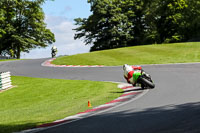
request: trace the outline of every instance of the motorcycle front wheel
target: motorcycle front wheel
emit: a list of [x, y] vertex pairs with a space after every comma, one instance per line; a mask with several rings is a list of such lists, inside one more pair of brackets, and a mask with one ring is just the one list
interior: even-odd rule
[[139, 81], [141, 84], [142, 88], [148, 87], [152, 89], [155, 88], [155, 84], [152, 82], [142, 77], [141, 78], [140, 76]]

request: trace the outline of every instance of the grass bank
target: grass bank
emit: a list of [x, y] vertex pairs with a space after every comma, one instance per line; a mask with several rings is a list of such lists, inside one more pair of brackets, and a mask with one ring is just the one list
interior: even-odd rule
[[196, 62], [200, 62], [200, 42], [190, 42], [186, 43], [181, 43], [153, 45], [138, 46], [122, 48], [115, 49], [111, 50], [107, 50], [75, 55], [70, 56], [60, 57], [55, 60], [51, 63], [61, 65], [97, 65], [114, 66], [126, 64], [138, 64], [136, 65], [145, 64], [160, 64], [177, 63]]
[[41, 124], [51, 122], [77, 113], [88, 109], [87, 104], [88, 100], [90, 100], [93, 107], [98, 105], [103, 104], [116, 98], [122, 94], [117, 92], [122, 92], [122, 90], [117, 88], [117, 85], [113, 83], [102, 82], [73, 80], [49, 79], [34, 78], [24, 77], [17, 77], [13, 76], [12, 79], [13, 83], [16, 87], [2, 93], [0, 93], [0, 132], [3, 133], [18, 131], [25, 129], [34, 127]]
[[2, 61], [12, 61], [19, 60], [23, 60], [21, 59], [0, 59], [0, 63]]

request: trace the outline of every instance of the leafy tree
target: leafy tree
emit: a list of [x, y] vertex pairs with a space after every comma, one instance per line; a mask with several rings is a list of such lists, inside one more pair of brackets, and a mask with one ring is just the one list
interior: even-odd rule
[[87, 18], [79, 18], [75, 19], [76, 25], [80, 26], [75, 29], [77, 33], [75, 35], [74, 39], [84, 38], [86, 45], [93, 44], [90, 51], [122, 47], [124, 46], [141, 45], [155, 43], [166, 43], [175, 42], [186, 41], [191, 39], [200, 37], [200, 0], [194, 0], [196, 1], [188, 0], [128, 0], [88, 0], [88, 4], [90, 2], [92, 15]]
[[81, 26], [75, 29], [77, 33], [74, 38], [76, 39], [84, 37], [84, 42], [85, 40], [86, 45], [91, 44], [93, 44], [92, 48], [91, 46], [91, 51], [122, 47], [127, 46], [146, 44], [146, 38], [147, 26], [145, 18], [146, 8], [150, 2], [147, 0], [122, 0], [124, 1], [118, 0], [88, 0], [88, 3], [92, 4], [91, 5], [91, 10], [93, 14], [87, 18], [82, 18], [84, 19], [79, 18], [75, 19], [76, 25], [77, 25]]
[[199, 24], [200, 19], [199, 14], [200, 16], [200, 0], [193, 1], [185, 0], [165, 0], [161, 1], [157, 0], [153, 0], [149, 7], [148, 12], [146, 15], [146, 22], [149, 26], [149, 32], [148, 36], [152, 37], [152, 41], [159, 43], [168, 42], [166, 43], [175, 42], [186, 41], [190, 39], [200, 35], [199, 33], [200, 23]]
[[[4, 23], [5, 17], [4, 16], [5, 12], [1, 7], [0, 9], [0, 24], [2, 25]], [[5, 32], [4, 29], [0, 28], [0, 37], [2, 37]]]
[[18, 58], [20, 58], [20, 53], [23, 52], [28, 52], [32, 49], [38, 47], [45, 47], [54, 42], [55, 42], [54, 35], [50, 30], [46, 28], [46, 24], [44, 22], [44, 17], [45, 17], [41, 7], [41, 5], [46, 1], [42, 0], [11, 0], [13, 1], [7, 0], [4, 0], [0, 1], [0, 6], [4, 17], [5, 17], [2, 24], [0, 25], [0, 29], [4, 31], [4, 33], [0, 38], [0, 54], [5, 53], [12, 55], [14, 51], [14, 56]]
[[152, 1], [144, 0], [125, 0], [123, 5], [122, 6], [123, 11], [121, 12], [124, 14], [128, 17], [128, 25], [131, 26], [130, 35], [131, 36], [135, 38], [133, 39], [129, 42], [129, 46], [134, 45], [141, 45], [146, 44], [146, 36], [148, 29], [148, 25], [146, 21], [147, 8], [148, 6]]
[[183, 26], [185, 22], [184, 21], [184, 16], [183, 12], [185, 11], [188, 6], [185, 1], [186, 0], [164, 0], [164, 1], [157, 3], [160, 5], [157, 11], [159, 19], [157, 21], [156, 26], [157, 24], [157, 28], [159, 35], [159, 40], [161, 43], [164, 42], [176, 42], [180, 40], [182, 40], [183, 36], [179, 33], [181, 26]]
[[116, 48], [124, 46], [127, 46], [127, 42], [134, 38], [129, 34], [131, 30], [131, 26], [129, 26], [129, 24], [128, 17], [124, 14], [122, 12], [121, 3], [123, 3], [119, 0], [88, 0], [88, 1], [91, 5], [91, 10], [93, 13], [88, 19], [84, 18], [83, 19], [79, 18], [75, 19], [76, 23], [76, 25], [80, 25], [81, 26], [75, 29], [78, 33], [75, 35], [75, 39], [85, 37], [85, 41], [86, 45], [92, 43], [95, 44], [91, 47], [91, 51], [107, 49]]
[[187, 40], [195, 40], [193, 41], [198, 40], [199, 42], [200, 34], [200, 0], [194, 0], [196, 1], [189, 0], [187, 1], [186, 2], [188, 6], [185, 11], [184, 14], [184, 22], [185, 22], [183, 26], [182, 24], [182, 28], [180, 32], [183, 34], [184, 34], [184, 39]]
[[[9, 10], [4, 10], [9, 6], [2, 3], [5, 1], [0, 1], [0, 8], [1, 6], [0, 13], [1, 16], [0, 19], [1, 17], [0, 22], [1, 20], [0, 27], [0, 44], [1, 42], [0, 49], [0, 54], [4, 54], [2, 53], [5, 52], [7, 49], [8, 47], [9, 49], [10, 45], [7, 38], [9, 38], [8, 35], [8, 33], [12, 30], [14, 29], [10, 27], [12, 27], [10, 23], [9, 25], [8, 19], [10, 19], [13, 15], [12, 16], [13, 12], [12, 11], [8, 9]], [[13, 1], [8, 2], [10, 3]]]

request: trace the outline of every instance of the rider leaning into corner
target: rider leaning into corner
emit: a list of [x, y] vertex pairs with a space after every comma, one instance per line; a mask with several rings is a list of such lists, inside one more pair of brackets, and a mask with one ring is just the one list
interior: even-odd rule
[[55, 46], [53, 46], [51, 50], [52, 58], [54, 53], [54, 57], [56, 55], [57, 51], [57, 47]]
[[150, 77], [150, 75], [144, 72], [144, 71], [141, 66], [132, 66], [125, 64], [123, 66], [124, 73], [124, 77], [127, 81], [129, 83], [133, 85], [134, 87], [136, 85], [138, 77], [139, 77], [140, 73], [141, 73], [147, 77], [151, 78]]

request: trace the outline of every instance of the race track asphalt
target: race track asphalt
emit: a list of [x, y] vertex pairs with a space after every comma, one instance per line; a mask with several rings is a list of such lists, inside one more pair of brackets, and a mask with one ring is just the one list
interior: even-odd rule
[[[143, 66], [144, 70], [150, 74], [156, 85], [155, 89], [149, 91], [147, 94], [140, 98], [127, 104], [109, 110], [90, 117], [52, 128], [40, 132], [43, 133], [112, 133], [110, 132], [119, 133], [199, 133], [200, 131], [200, 64], [185, 64], [163, 65], [151, 65]], [[103, 81], [107, 81], [126, 82], [123, 78], [123, 72], [121, 67], [84, 68], [62, 68], [44, 67], [40, 65], [47, 59], [37, 59], [33, 60], [26, 60], [6, 62], [0, 62], [0, 71], [11, 71], [11, 75], [46, 78], [71, 79]]]

